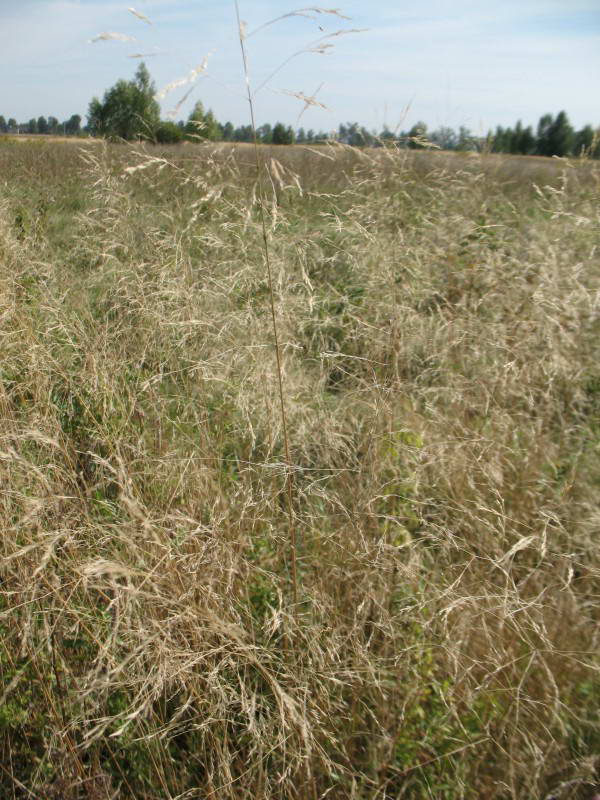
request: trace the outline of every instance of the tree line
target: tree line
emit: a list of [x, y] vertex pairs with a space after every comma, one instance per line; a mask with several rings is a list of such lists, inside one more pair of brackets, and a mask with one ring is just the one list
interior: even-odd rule
[[[527, 155], [554, 156], [582, 156], [600, 158], [600, 130], [587, 125], [579, 130], [573, 128], [565, 111], [561, 111], [555, 116], [549, 112], [541, 117], [535, 130], [530, 126], [524, 127], [520, 121], [512, 128], [499, 126], [485, 136], [477, 136], [464, 126], [457, 131], [444, 125], [430, 132], [424, 122], [418, 122], [406, 131], [391, 131], [386, 125], [381, 132], [370, 131], [356, 122], [341, 123], [336, 131], [328, 132], [293, 128], [280, 122], [263, 124], [256, 131], [257, 142], [265, 144], [311, 144], [333, 139], [349, 146], [378, 147], [389, 145], [417, 149], [436, 147], [445, 150], [491, 152]], [[176, 143], [186, 140], [201, 140], [235, 142], [254, 142], [255, 133], [250, 125], [235, 126], [230, 122], [220, 123], [211, 110], [206, 110], [201, 102], [197, 102], [188, 118], [177, 122], [161, 120], [160, 107], [156, 98], [156, 88], [145, 65], [141, 62], [132, 81], [120, 80], [105, 92], [102, 100], [96, 97], [90, 101], [85, 128], [81, 126], [82, 119], [77, 113], [62, 123], [55, 117], [40, 117], [21, 123], [0, 116], [0, 133], [87, 135], [118, 140], [133, 140], [143, 138], [159, 143]]]
[[0, 115], [0, 134], [26, 134], [59, 135], [74, 136], [81, 135], [84, 131], [81, 126], [82, 118], [79, 114], [74, 114], [67, 120], [60, 122], [55, 116], [33, 118], [26, 122], [19, 123], [12, 117], [7, 120], [3, 115]]
[[489, 152], [528, 155], [553, 156], [585, 156], [600, 159], [600, 130], [588, 125], [577, 131], [572, 127], [565, 111], [560, 111], [555, 117], [549, 113], [541, 116], [535, 132], [531, 126], [523, 127], [521, 120], [512, 128], [499, 126], [484, 137], [475, 135], [467, 127], [460, 127], [458, 133], [449, 127], [442, 126], [430, 132], [424, 122], [418, 122], [409, 131], [394, 133], [385, 128], [380, 134], [368, 131], [357, 123], [349, 123], [339, 126], [336, 138], [346, 144], [358, 146], [376, 146], [389, 141], [408, 148], [419, 149], [434, 147], [445, 150]]

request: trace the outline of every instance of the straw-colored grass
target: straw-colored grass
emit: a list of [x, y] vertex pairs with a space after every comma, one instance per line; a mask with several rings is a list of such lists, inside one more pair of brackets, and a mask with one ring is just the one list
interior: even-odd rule
[[292, 606], [284, 460], [270, 313], [251, 155], [246, 148], [188, 146], [163, 152], [118, 146], [86, 148], [78, 159], [71, 144], [1, 146], [0, 263], [0, 477], [2, 492], [0, 795], [7, 798], [207, 798], [241, 800], [530, 798], [592, 796], [600, 754], [598, 652], [599, 321], [598, 173], [588, 164], [526, 159], [320, 148], [264, 148], [270, 178], [268, 223], [294, 483], [293, 511], [298, 543], [298, 605]]

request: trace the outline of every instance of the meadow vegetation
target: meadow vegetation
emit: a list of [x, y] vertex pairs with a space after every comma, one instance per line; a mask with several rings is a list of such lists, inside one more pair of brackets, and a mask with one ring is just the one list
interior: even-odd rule
[[281, 420], [255, 171], [249, 146], [208, 145], [159, 149], [146, 146], [0, 142], [0, 312], [1, 645], [0, 794], [4, 798], [268, 800], [502, 799], [592, 796], [600, 764], [599, 596], [600, 368], [598, 165], [588, 161], [323, 146], [260, 149], [268, 185], [267, 215], [292, 469], [298, 603], [294, 605]]

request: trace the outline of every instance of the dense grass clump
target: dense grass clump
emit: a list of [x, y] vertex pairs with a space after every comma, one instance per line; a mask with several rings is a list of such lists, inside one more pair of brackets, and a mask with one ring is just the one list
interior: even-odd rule
[[0, 151], [4, 188], [0, 205], [0, 291], [2, 358], [0, 363], [1, 611], [0, 796], [8, 798], [220, 798], [263, 800], [589, 797], [600, 765], [598, 621], [600, 437], [598, 174], [588, 163], [322, 147], [261, 149], [269, 193], [267, 218], [282, 355], [297, 540], [298, 604], [292, 602], [284, 459], [270, 313], [252, 156], [246, 148], [190, 146], [172, 149], [6, 143]]

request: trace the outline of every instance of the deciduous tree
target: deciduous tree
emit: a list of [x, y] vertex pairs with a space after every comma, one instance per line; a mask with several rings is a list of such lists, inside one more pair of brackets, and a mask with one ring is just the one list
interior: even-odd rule
[[141, 62], [136, 73], [133, 81], [120, 80], [104, 94], [102, 103], [96, 96], [90, 103], [88, 113], [88, 127], [93, 135], [117, 139], [131, 140], [138, 138], [153, 138], [160, 119], [160, 109], [155, 97], [155, 88], [145, 64]]
[[81, 123], [82, 119], [80, 115], [74, 113], [64, 124], [65, 133], [68, 135], [78, 135], [81, 130]]
[[293, 144], [295, 139], [295, 135], [293, 130], [290, 126], [286, 126], [279, 122], [273, 127], [272, 139], [272, 143], [276, 145], [286, 145]]

